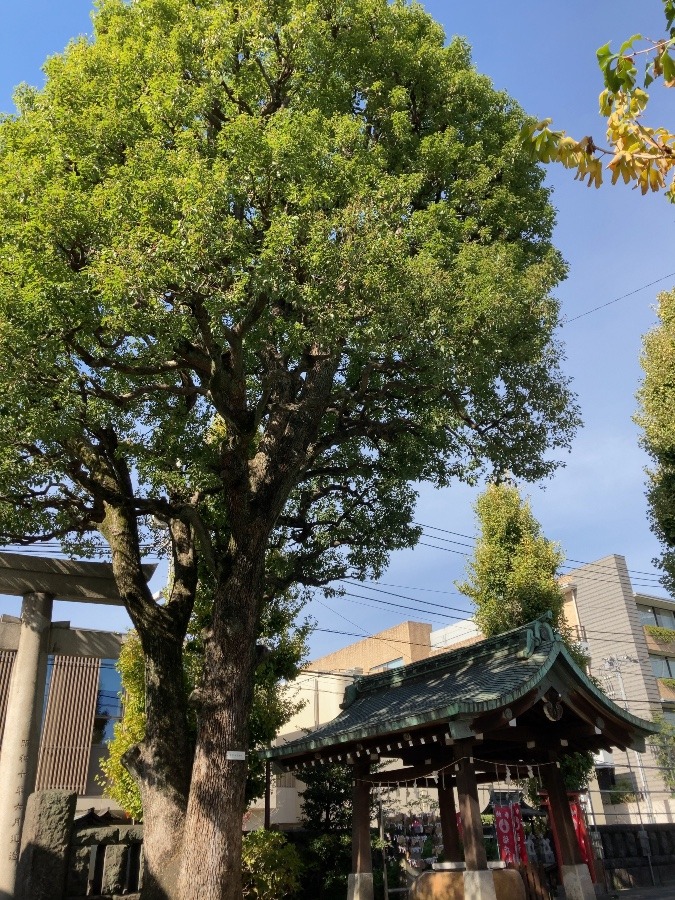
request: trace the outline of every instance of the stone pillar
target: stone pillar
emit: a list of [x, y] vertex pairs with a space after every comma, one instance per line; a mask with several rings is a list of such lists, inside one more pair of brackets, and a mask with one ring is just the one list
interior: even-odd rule
[[0, 900], [14, 899], [21, 837], [27, 801], [35, 786], [38, 758], [40, 730], [44, 699], [48, 643], [53, 599], [51, 595], [34, 593], [23, 598], [19, 644], [13, 666], [8, 698], [0, 765]]
[[105, 850], [104, 873], [101, 889], [101, 894], [121, 894], [125, 888], [128, 866], [129, 846], [121, 844], [109, 844]]
[[17, 900], [59, 900], [64, 895], [69, 857], [71, 833], [75, 813], [77, 794], [65, 791], [38, 791], [29, 796], [23, 830], [16, 890]]
[[462, 752], [462, 758], [458, 761], [456, 775], [460, 814], [462, 822], [466, 868], [464, 875], [464, 900], [496, 900], [496, 896], [493, 875], [487, 865], [487, 858], [484, 843], [480, 807], [478, 797], [478, 790], [473, 760], [470, 755], [470, 747], [466, 747]]
[[[442, 837], [445, 859], [449, 862], [459, 862], [463, 860], [463, 856], [457, 823], [453, 784], [449, 774], [440, 773], [438, 788], [439, 813], [441, 824]], [[444, 783], [444, 777], [447, 778], [447, 784]]]
[[374, 894], [370, 837], [370, 803], [371, 785], [369, 781], [370, 765], [369, 761], [358, 761], [354, 766], [353, 807], [352, 848], [352, 872], [348, 880], [348, 900], [373, 900]]
[[595, 900], [596, 894], [587, 865], [583, 862], [583, 858], [577, 840], [567, 793], [562, 774], [557, 762], [553, 760], [550, 764], [542, 766], [540, 770], [544, 788], [548, 792], [550, 812], [557, 837], [561, 857], [559, 861], [563, 883], [567, 900]]

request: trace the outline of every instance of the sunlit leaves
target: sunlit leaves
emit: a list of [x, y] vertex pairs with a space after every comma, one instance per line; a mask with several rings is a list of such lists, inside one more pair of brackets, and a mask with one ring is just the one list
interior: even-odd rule
[[467, 581], [456, 586], [474, 603], [476, 622], [484, 635], [489, 637], [530, 622], [549, 611], [553, 613], [553, 623], [556, 628], [564, 627], [562, 592], [556, 580], [556, 573], [564, 558], [559, 546], [545, 537], [531, 510], [529, 502], [523, 501], [516, 486], [503, 483], [489, 485], [476, 501], [475, 510], [479, 533], [473, 557], [467, 562]]
[[626, 184], [632, 183], [643, 194], [665, 190], [668, 199], [675, 200], [675, 181], [666, 186], [675, 166], [675, 133], [664, 127], [653, 128], [643, 123], [643, 117], [649, 98], [646, 90], [659, 78], [667, 88], [675, 86], [675, 7], [670, 0], [663, 0], [669, 37], [653, 41], [638, 33], [623, 42], [616, 53], [608, 42], [597, 51], [598, 63], [603, 75], [605, 89], [600, 95], [600, 112], [607, 120], [607, 147], [597, 147], [591, 137], [577, 142], [563, 131], [551, 131], [549, 119], [523, 128], [522, 138], [527, 154], [545, 163], [558, 162], [576, 171], [576, 178], [599, 188], [602, 182], [604, 165], [610, 171], [612, 185], [621, 180]]
[[651, 459], [648, 484], [649, 515], [652, 528], [662, 545], [664, 551], [658, 565], [663, 570], [666, 586], [671, 591], [675, 590], [675, 292], [665, 292], [660, 295], [657, 309], [659, 324], [645, 335], [641, 362], [645, 374], [638, 396], [641, 407], [636, 419], [643, 431], [642, 442]]

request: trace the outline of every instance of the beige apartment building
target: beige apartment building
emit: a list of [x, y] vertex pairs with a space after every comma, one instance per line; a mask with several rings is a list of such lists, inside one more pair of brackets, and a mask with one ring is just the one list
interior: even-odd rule
[[[624, 556], [612, 555], [576, 569], [562, 579], [565, 595], [565, 615], [588, 653], [590, 673], [614, 701], [640, 717], [650, 719], [660, 716], [675, 725], [675, 691], [668, 681], [671, 670], [675, 673], [675, 644], [667, 640], [668, 634], [659, 629], [667, 628], [675, 639], [675, 601], [634, 591]], [[595, 810], [611, 824], [627, 821], [675, 822], [675, 800], [662, 778], [653, 751], [649, 747], [644, 755], [616, 751], [599, 759], [598, 784], [591, 787], [600, 791], [601, 804], [597, 804], [598, 794], [592, 795]]]

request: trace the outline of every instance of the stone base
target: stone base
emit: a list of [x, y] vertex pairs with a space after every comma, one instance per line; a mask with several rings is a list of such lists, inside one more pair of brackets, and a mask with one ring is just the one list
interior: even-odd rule
[[497, 900], [493, 873], [489, 870], [482, 870], [474, 871], [468, 870], [463, 873], [464, 887], [464, 900]]
[[363, 873], [361, 874], [350, 874], [348, 877], [348, 895], [347, 900], [374, 900], [374, 890], [373, 877], [372, 873]]
[[[58, 790], [31, 793], [27, 803], [18, 871], [16, 895], [17, 900], [52, 900], [56, 897], [62, 897], [65, 892], [69, 846], [76, 801], [76, 794]], [[0, 895], [4, 896], [4, 891], [0, 891]]]
[[587, 866], [584, 863], [575, 865], [565, 865], [561, 866], [563, 883], [567, 900], [596, 900], [596, 892]]
[[[492, 900], [496, 895], [496, 900], [526, 900], [526, 891], [520, 872], [514, 869], [500, 869], [493, 872], [471, 872], [469, 880], [477, 881], [476, 876], [480, 876], [482, 884], [478, 886], [488, 892], [468, 894], [463, 871], [424, 871], [413, 883], [409, 892], [409, 900], [464, 900], [471, 897], [475, 900]], [[494, 880], [493, 893], [490, 893], [491, 886], [487, 874]]]

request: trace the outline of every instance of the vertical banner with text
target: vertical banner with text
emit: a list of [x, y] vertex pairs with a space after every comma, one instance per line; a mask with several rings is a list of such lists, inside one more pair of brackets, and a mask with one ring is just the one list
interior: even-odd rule
[[520, 804], [494, 805], [495, 823], [500, 859], [508, 864], [517, 865], [521, 863], [527, 864], [527, 856]]

